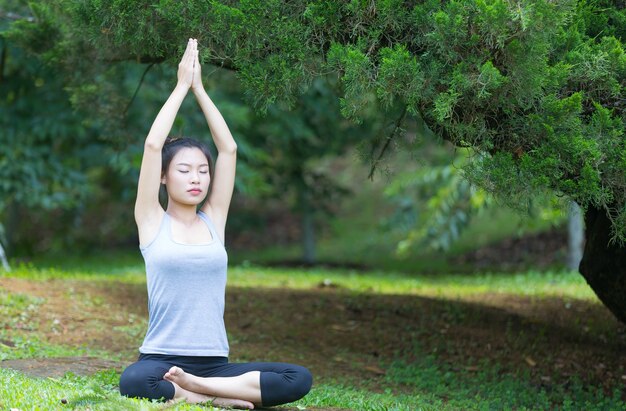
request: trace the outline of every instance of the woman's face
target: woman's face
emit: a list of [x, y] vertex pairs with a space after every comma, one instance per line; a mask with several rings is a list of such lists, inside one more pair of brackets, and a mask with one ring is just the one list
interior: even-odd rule
[[210, 182], [209, 166], [207, 158], [199, 148], [185, 148], [181, 149], [175, 154], [170, 163], [166, 174], [162, 179], [162, 183], [166, 185], [168, 195], [172, 200], [188, 205], [197, 205], [207, 196]]

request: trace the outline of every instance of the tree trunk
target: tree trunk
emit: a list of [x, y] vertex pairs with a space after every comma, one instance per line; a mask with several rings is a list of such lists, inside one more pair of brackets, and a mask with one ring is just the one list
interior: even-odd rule
[[0, 259], [2, 263], [2, 267], [3, 267], [5, 271], [10, 272], [11, 270], [7, 260], [6, 255], [1, 243], [0, 244]]
[[6, 215], [4, 227], [5, 231], [4, 230], [5, 249], [6, 253], [10, 255], [14, 252], [15, 247], [14, 246], [15, 233], [17, 232], [18, 226], [20, 219], [19, 211], [19, 207], [15, 201], [9, 201], [6, 205]]
[[568, 218], [568, 244], [567, 269], [574, 270], [578, 269], [583, 254], [584, 234], [584, 223], [582, 215], [582, 211], [576, 202], [571, 201], [569, 205]]
[[605, 211], [606, 210], [589, 207], [585, 213], [585, 236], [586, 240], [583, 257], [579, 268], [580, 272], [601, 301], [622, 323], [626, 324], [626, 247], [620, 245], [616, 242], [610, 243], [611, 223]]
[[316, 261], [314, 212], [310, 198], [310, 194], [305, 185], [303, 188], [298, 194], [298, 206], [301, 217], [301, 228], [302, 232], [301, 237], [303, 249], [303, 262], [307, 264], [314, 264]]

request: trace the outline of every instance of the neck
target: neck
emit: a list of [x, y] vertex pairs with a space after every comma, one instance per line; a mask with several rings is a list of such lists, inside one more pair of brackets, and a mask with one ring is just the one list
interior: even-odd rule
[[167, 214], [180, 221], [184, 223], [189, 223], [194, 222], [197, 217], [197, 207], [194, 205], [186, 205], [180, 204], [170, 201], [166, 210]]

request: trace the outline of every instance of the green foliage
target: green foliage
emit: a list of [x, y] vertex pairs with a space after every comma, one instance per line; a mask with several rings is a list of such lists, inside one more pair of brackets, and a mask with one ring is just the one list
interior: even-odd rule
[[569, 197], [584, 207], [604, 208], [613, 222], [613, 239], [626, 240], [626, 201], [624, 157], [624, 85], [626, 81], [626, 59], [623, 47], [626, 13], [620, 4], [606, 0], [523, 0], [515, 2], [500, 0], [471, 0], [408, 2], [393, 0], [375, 2], [257, 1], [226, 2], [162, 1], [113, 2], [94, 0], [79, 2], [59, 0], [52, 2], [33, 2], [30, 7], [35, 22], [18, 21], [13, 24], [8, 38], [41, 54], [46, 61], [59, 61], [71, 68], [76, 93], [88, 86], [75, 86], [106, 72], [115, 61], [126, 60], [146, 62], [176, 61], [187, 37], [199, 37], [203, 61], [236, 70], [250, 100], [263, 111], [279, 100], [291, 108], [318, 76], [336, 72], [342, 85], [341, 112], [349, 118], [362, 122], [375, 109], [394, 113], [403, 106], [438, 135], [456, 145], [484, 152], [469, 168], [475, 184], [512, 202], [540, 187]]
[[0, 107], [3, 113], [0, 119], [0, 126], [3, 130], [0, 148], [0, 213], [13, 201], [29, 207], [40, 207], [47, 210], [59, 206], [70, 206], [75, 204], [88, 193], [84, 190], [85, 176], [80, 172], [84, 165], [80, 153], [92, 144], [90, 130], [82, 126], [80, 117], [73, 113], [62, 84], [51, 70], [41, 64], [37, 58], [27, 55], [24, 50], [14, 47], [4, 39], [0, 38], [0, 45], [6, 54], [3, 70], [4, 80], [0, 85]]
[[385, 195], [398, 204], [397, 213], [388, 221], [392, 228], [399, 229], [406, 233], [406, 238], [398, 244], [397, 252], [401, 255], [406, 255], [411, 249], [422, 248], [447, 251], [460, 236], [462, 231], [467, 227], [472, 216], [484, 209], [491, 200], [484, 191], [475, 188], [464, 178], [459, 167], [468, 154], [461, 151], [457, 155], [454, 164], [431, 165], [422, 167], [418, 170], [403, 174], [395, 178], [385, 191]]
[[[467, 174], [472, 168], [468, 163], [475, 165], [480, 154], [470, 149], [455, 149], [432, 142], [425, 138], [425, 144], [417, 150], [420, 156], [419, 165], [396, 174], [384, 190], [384, 196], [395, 204], [395, 211], [385, 223], [390, 232], [402, 234], [402, 238], [398, 243], [396, 251], [400, 257], [405, 257], [419, 250], [423, 252], [434, 251], [450, 252], [472, 222], [482, 217], [481, 231], [487, 232], [486, 224], [493, 224], [489, 218], [495, 214], [497, 208], [503, 206], [501, 199], [510, 187], [511, 176], [504, 172], [498, 175], [502, 180], [499, 197], [494, 196], [493, 190], [488, 191], [473, 184], [474, 176]], [[520, 195], [507, 204], [522, 216], [554, 225], [563, 221], [563, 201], [548, 193], [542, 192], [542, 185], [530, 187], [526, 193], [509, 192], [510, 197]], [[499, 172], [503, 165], [493, 167]]]
[[330, 171], [315, 167], [315, 161], [327, 156], [340, 155], [353, 145], [381, 132], [376, 125], [371, 122], [359, 125], [350, 122], [340, 116], [332, 81], [328, 79], [319, 79], [312, 83], [306, 94], [300, 96], [291, 110], [286, 110], [284, 106], [274, 105], [269, 106], [266, 115], [252, 117], [248, 129], [242, 131], [245, 142], [254, 148], [254, 152], [246, 160], [256, 172], [265, 175], [265, 186], [268, 194], [283, 198], [291, 191], [310, 196], [315, 199], [317, 209], [330, 211], [327, 207], [338, 199], [336, 197], [346, 190], [332, 182]]

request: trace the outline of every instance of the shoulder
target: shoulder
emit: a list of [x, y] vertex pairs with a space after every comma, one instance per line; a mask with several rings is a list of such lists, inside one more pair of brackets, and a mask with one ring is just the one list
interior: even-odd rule
[[164, 210], [161, 209], [154, 213], [150, 213], [149, 215], [145, 215], [140, 219], [136, 219], [138, 231], [140, 247], [144, 248], [151, 244], [157, 236], [167, 215]]
[[225, 223], [225, 219], [222, 219], [218, 212], [217, 214], [212, 207], [208, 203], [197, 213], [200, 217], [208, 221], [209, 224], [212, 225], [223, 245], [224, 243]]

